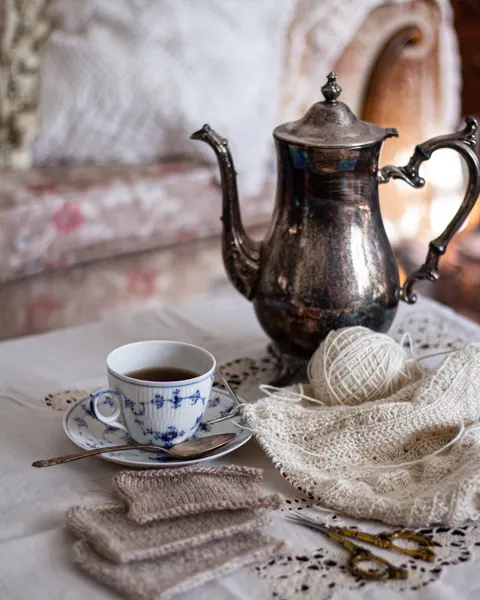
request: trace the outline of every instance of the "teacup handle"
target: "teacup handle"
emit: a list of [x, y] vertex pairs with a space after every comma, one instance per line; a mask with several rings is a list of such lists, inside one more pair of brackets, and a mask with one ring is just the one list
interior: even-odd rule
[[[111, 427], [123, 430], [128, 433], [126, 426], [118, 420], [122, 411], [118, 392], [112, 388], [104, 388], [90, 394], [91, 402], [91, 409], [97, 419], [103, 423]], [[115, 411], [110, 415], [103, 415], [99, 410], [97, 404], [100, 398], [106, 394], [111, 395], [112, 399], [116, 404]]]

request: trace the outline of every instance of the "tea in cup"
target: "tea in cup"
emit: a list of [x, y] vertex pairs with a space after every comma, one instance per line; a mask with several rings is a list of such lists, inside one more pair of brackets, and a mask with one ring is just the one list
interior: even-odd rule
[[[143, 444], [153, 444], [167, 448], [192, 438], [201, 422], [208, 403], [215, 374], [216, 361], [212, 354], [200, 347], [185, 343], [170, 341], [146, 341], [129, 344], [113, 350], [108, 356], [106, 362], [108, 378], [110, 387], [101, 389], [91, 394], [91, 409], [97, 419], [109, 426], [126, 431], [135, 442]], [[111, 414], [103, 414], [99, 409], [99, 400], [107, 394], [115, 408]]]

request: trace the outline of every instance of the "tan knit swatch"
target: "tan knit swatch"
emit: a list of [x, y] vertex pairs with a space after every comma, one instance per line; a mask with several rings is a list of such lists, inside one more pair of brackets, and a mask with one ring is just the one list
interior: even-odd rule
[[122, 565], [112, 563], [98, 555], [85, 539], [74, 544], [74, 561], [84, 571], [99, 581], [109, 586], [122, 595], [133, 600], [166, 600], [174, 594], [186, 591], [196, 586], [221, 576], [240, 567], [265, 559], [282, 551], [285, 547], [283, 542], [257, 532], [249, 532], [209, 542], [200, 546], [168, 555], [159, 559], [141, 561]]
[[166, 519], [211, 511], [243, 509], [272, 508], [278, 505], [281, 495], [260, 495], [260, 488], [262, 480], [262, 470], [231, 465], [222, 467], [203, 468], [199, 467], [173, 469], [138, 471], [124, 471], [115, 476], [113, 480], [117, 495], [128, 504], [128, 518], [141, 525], [155, 520]]
[[[116, 563], [127, 563], [132, 561], [156, 558], [171, 553], [192, 548], [201, 544], [240, 533], [256, 530], [265, 525], [268, 520], [268, 511], [255, 511], [247, 509], [228, 511], [209, 512], [172, 519], [162, 520], [140, 525], [127, 518], [127, 509], [124, 505], [98, 507], [76, 506], [69, 509], [67, 513], [67, 525], [79, 538], [86, 539], [99, 555]], [[277, 499], [269, 508], [279, 508], [281, 501]]]

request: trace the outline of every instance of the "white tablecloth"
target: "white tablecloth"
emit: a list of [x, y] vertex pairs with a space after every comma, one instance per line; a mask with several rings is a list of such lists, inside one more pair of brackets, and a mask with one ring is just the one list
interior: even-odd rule
[[[64, 436], [61, 425], [63, 414], [46, 406], [43, 399], [47, 394], [64, 389], [91, 388], [105, 383], [104, 357], [114, 348], [125, 343], [147, 339], [177, 339], [204, 346], [215, 354], [219, 363], [238, 357], [260, 355], [265, 349], [267, 340], [256, 321], [251, 305], [238, 296], [229, 295], [213, 301], [196, 303], [173, 309], [162, 309], [33, 337], [0, 343], [0, 600], [106, 600], [117, 596], [78, 571], [71, 563], [72, 538], [64, 527], [64, 514], [69, 506], [82, 502], [96, 502], [109, 492], [111, 476], [121, 467], [95, 458], [47, 469], [35, 469], [30, 466], [33, 460], [67, 453], [75, 448]], [[380, 583], [360, 590], [342, 590], [334, 597], [346, 600], [399, 598], [472, 600], [480, 598], [480, 571], [477, 564], [466, 563], [448, 567], [440, 580], [418, 590], [400, 593], [387, 590]], [[182, 597], [198, 600], [259, 599], [271, 597], [268, 579], [258, 577], [252, 569], [243, 569], [218, 581], [210, 583]], [[295, 497], [295, 492], [271, 465], [254, 440], [222, 461], [265, 468], [265, 488]], [[480, 339], [480, 328], [448, 311], [442, 312], [437, 305], [422, 301], [416, 308], [400, 306], [399, 319], [422, 312], [428, 316], [434, 312], [463, 338]], [[289, 538], [295, 550], [299, 552], [307, 546], [329, 546], [319, 535], [299, 528], [278, 516], [270, 530], [277, 536]], [[305, 591], [291, 597], [306, 597]]]

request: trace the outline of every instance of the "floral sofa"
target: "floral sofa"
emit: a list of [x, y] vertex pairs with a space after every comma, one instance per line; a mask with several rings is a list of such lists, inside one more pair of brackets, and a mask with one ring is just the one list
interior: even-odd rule
[[[211, 295], [228, 286], [221, 259], [220, 244], [220, 224], [221, 201], [215, 165], [185, 158], [133, 165], [29, 165], [24, 147], [15, 147], [9, 155], [16, 157], [10, 164], [4, 157], [0, 180], [0, 338], [14, 337], [87, 322], [104, 317], [121, 317], [124, 312]], [[360, 115], [368, 76], [385, 42], [385, 37], [421, 19], [436, 41], [445, 18], [437, 7], [446, 3], [427, 0], [410, 0], [394, 4], [371, 0], [368, 4], [372, 10], [357, 29], [355, 38], [328, 67], [338, 67], [340, 82], [345, 81], [345, 100]], [[301, 114], [319, 96], [318, 89], [322, 82], [318, 72], [318, 57], [324, 54], [319, 29], [326, 18], [321, 1], [297, 0], [287, 33], [284, 87], [277, 100], [277, 121], [281, 122]], [[246, 194], [241, 198], [243, 221], [254, 237], [263, 235], [270, 218], [274, 194], [274, 169], [271, 164], [266, 171], [263, 186], [254, 193]], [[425, 61], [438, 60], [438, 47], [434, 44], [422, 59], [398, 56], [399, 63], [407, 66], [397, 77], [417, 77], [422, 86], [431, 76], [424, 68]], [[31, 143], [31, 135], [20, 136], [4, 126], [13, 120], [3, 117], [3, 145], [19, 139], [24, 143]], [[409, 86], [395, 96], [395, 103], [412, 102]], [[18, 0], [38, 12], [46, 2], [42, 0]], [[445, 128], [445, 119], [436, 116], [438, 128]], [[347, 14], [349, 1], [343, 0], [343, 14]], [[408, 122], [409, 130], [415, 130], [415, 123]], [[318, 22], [312, 17], [314, 8], [318, 17]], [[47, 37], [43, 27], [39, 37]], [[291, 90], [302, 90], [294, 97]], [[14, 60], [8, 68], [14, 72]]]

